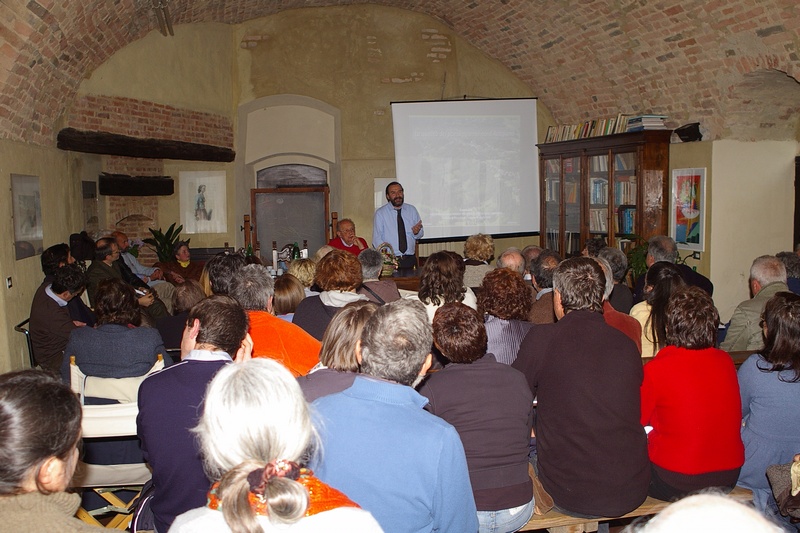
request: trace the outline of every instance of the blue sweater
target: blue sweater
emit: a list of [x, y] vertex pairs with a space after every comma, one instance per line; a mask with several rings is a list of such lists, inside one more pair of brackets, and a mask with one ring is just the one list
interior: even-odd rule
[[343, 492], [373, 515], [387, 533], [475, 533], [478, 529], [477, 513], [472, 493], [464, 450], [457, 432], [449, 423], [421, 409], [428, 401], [410, 387], [391, 382], [358, 376], [350, 389], [318, 399], [313, 404], [320, 418], [318, 426], [322, 438], [323, 452], [312, 467], [320, 479]]

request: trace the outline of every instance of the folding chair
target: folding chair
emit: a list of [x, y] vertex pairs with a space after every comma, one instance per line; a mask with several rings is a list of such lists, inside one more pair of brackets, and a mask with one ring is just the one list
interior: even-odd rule
[[[146, 375], [130, 378], [101, 378], [84, 375], [75, 363], [75, 356], [70, 356], [70, 373], [72, 390], [80, 395], [83, 410], [82, 429], [84, 439], [115, 437], [137, 437], [136, 419], [138, 412], [137, 396], [139, 385], [149, 374], [164, 368], [163, 357], [159, 355], [158, 360]], [[72, 483], [74, 487], [91, 489], [109, 504], [90, 512], [80, 507], [76, 516], [84, 522], [103, 527], [96, 517], [112, 513], [112, 519], [104, 526], [110, 529], [127, 530], [130, 521], [134, 503], [142, 487], [152, 476], [146, 463], [105, 465], [89, 464], [80, 460]], [[92, 397], [116, 400], [121, 403], [101, 405], [84, 405], [85, 397]], [[120, 490], [134, 490], [137, 494], [126, 503], [114, 493]]]
[[26, 342], [30, 364], [32, 368], [36, 368], [37, 364], [36, 364], [34, 356], [32, 343], [30, 334], [29, 329], [24, 327], [29, 324], [29, 319], [27, 319], [22, 322], [18, 324], [14, 327], [15, 331], [19, 332], [24, 334], [26, 338]]

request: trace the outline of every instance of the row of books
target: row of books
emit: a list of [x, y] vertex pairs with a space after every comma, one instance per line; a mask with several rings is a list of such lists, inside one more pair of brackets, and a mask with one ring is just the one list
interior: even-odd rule
[[615, 182], [615, 204], [619, 205], [624, 204], [637, 204], [637, 186], [636, 182], [632, 180], [633, 181], [621, 182]]
[[668, 116], [647, 114], [629, 114], [619, 113], [617, 117], [589, 120], [581, 123], [548, 127], [544, 143], [556, 142], [594, 137], [636, 131], [660, 129], [667, 129], [663, 122]]
[[591, 232], [607, 232], [607, 209], [590, 209], [589, 214], [589, 223]]
[[590, 189], [589, 191], [591, 204], [607, 204], [608, 198], [608, 180], [601, 178], [590, 178]]
[[620, 206], [617, 212], [617, 232], [624, 234], [633, 234], [635, 231], [635, 224], [636, 210], [635, 206]]

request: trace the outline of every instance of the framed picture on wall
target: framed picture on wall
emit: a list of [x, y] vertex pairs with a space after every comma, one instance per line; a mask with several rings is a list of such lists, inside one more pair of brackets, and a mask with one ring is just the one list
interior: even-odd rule
[[183, 227], [183, 233], [191, 234], [206, 233], [227, 233], [227, 210], [226, 173], [222, 171], [187, 171], [179, 173], [179, 184], [181, 220]]
[[671, 183], [671, 198], [670, 235], [676, 242], [679, 249], [703, 252], [705, 248], [706, 182], [706, 168], [701, 168], [673, 169]]
[[19, 260], [42, 253], [43, 237], [41, 211], [39, 177], [34, 176], [11, 174], [15, 251], [15, 259]]

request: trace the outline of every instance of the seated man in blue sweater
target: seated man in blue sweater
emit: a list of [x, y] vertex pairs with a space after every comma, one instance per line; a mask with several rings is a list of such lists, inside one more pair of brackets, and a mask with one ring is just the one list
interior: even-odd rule
[[145, 459], [152, 468], [155, 493], [151, 506], [157, 533], [166, 533], [177, 516], [191, 509], [205, 505], [211, 483], [205, 475], [195, 435], [190, 431], [199, 422], [206, 387], [218, 370], [234, 360], [249, 358], [253, 346], [247, 334], [249, 322], [246, 312], [236, 301], [227, 296], [211, 296], [190, 309], [181, 344], [181, 362], [149, 377], [139, 386], [137, 431]]
[[321, 419], [319, 423], [323, 451], [313, 469], [321, 480], [340, 490], [373, 515], [387, 533], [419, 533], [435, 531], [441, 533], [476, 533], [479, 527], [464, 450], [458, 434], [450, 424], [424, 410], [427, 400], [412, 388], [427, 371], [431, 363], [432, 332], [424, 307], [419, 302], [401, 299], [379, 308], [364, 326], [360, 343], [356, 350], [363, 372], [348, 390], [318, 399], [314, 405]]

